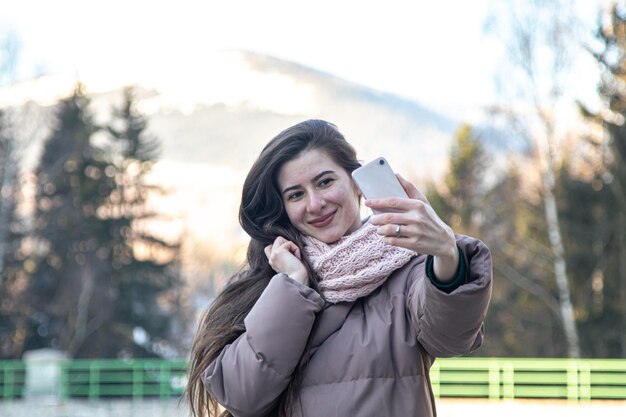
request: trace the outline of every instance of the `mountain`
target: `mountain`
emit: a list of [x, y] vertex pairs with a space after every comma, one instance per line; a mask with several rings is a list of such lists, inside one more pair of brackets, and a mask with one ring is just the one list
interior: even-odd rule
[[[225, 163], [238, 169], [247, 169], [267, 141], [285, 127], [307, 118], [323, 118], [336, 124], [365, 160], [385, 154], [398, 169], [405, 168], [417, 175], [440, 171], [455, 126], [455, 122], [413, 101], [358, 85], [298, 64], [250, 52], [229, 52], [225, 58], [229, 65], [236, 61], [245, 71], [229, 71], [241, 77], [226, 77], [210, 81], [219, 84], [220, 90], [236, 92], [242, 85], [252, 85], [251, 78], [257, 85], [236, 97], [217, 97], [188, 105], [188, 110], [171, 110], [162, 105], [151, 116], [151, 128], [163, 141], [165, 158], [196, 163], [221, 164]], [[228, 71], [215, 70], [219, 74]]]
[[[154, 202], [181, 220], [182, 224], [166, 226], [174, 229], [184, 227], [189, 239], [210, 242], [228, 251], [233, 243], [246, 241], [237, 224], [237, 210], [242, 182], [246, 172], [266, 142], [283, 129], [304, 119], [319, 118], [335, 123], [353, 145], [364, 162], [381, 155], [385, 156], [396, 170], [420, 184], [439, 177], [445, 168], [448, 150], [457, 122], [412, 100], [372, 89], [296, 63], [248, 51], [228, 51], [214, 55], [206, 67], [187, 69], [166, 79], [146, 78], [146, 82], [129, 79], [117, 85], [87, 76], [81, 79], [90, 94], [96, 119], [105, 121], [113, 104], [120, 101], [123, 84], [136, 84], [140, 108], [149, 118], [149, 131], [162, 141], [161, 161], [156, 165], [153, 178], [171, 189], [171, 195]], [[69, 94], [73, 85], [72, 77], [37, 81], [39, 88], [33, 87], [33, 83], [13, 86], [4, 96], [20, 102], [20, 88], [30, 94], [30, 111], [37, 102], [44, 121], [55, 98]], [[40, 138], [46, 135], [40, 130], [30, 152], [32, 162], [38, 157]]]

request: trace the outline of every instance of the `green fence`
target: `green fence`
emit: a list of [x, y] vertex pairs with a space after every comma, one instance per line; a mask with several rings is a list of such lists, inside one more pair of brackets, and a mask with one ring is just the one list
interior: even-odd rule
[[168, 361], [164, 360], [75, 360], [65, 362], [62, 367], [60, 389], [61, 398], [77, 397], [93, 399], [117, 397], [130, 397], [135, 399], [152, 398], [164, 398], [180, 396], [186, 383], [186, 369], [187, 363], [183, 360]]
[[23, 394], [25, 383], [25, 364], [21, 361], [0, 361], [0, 399], [6, 399], [19, 398], [23, 396]]
[[[430, 377], [436, 397], [462, 397], [498, 399], [529, 398], [544, 398], [578, 400], [615, 399], [626, 400], [626, 360], [517, 359], [499, 358], [456, 358], [437, 360], [431, 369]], [[147, 360], [68, 360], [61, 363], [58, 397], [63, 399], [79, 398], [96, 400], [106, 398], [130, 398], [139, 400], [149, 398], [178, 398], [183, 392], [186, 381], [186, 362], [182, 360]], [[24, 397], [26, 378], [26, 367], [23, 361], [0, 361], [0, 400], [10, 400]]]
[[439, 397], [469, 397], [499, 399], [530, 398], [583, 400], [610, 399], [626, 400], [626, 360], [583, 359], [579, 360], [563, 359], [548, 359], [532, 358], [526, 359], [488, 358], [456, 358], [452, 359], [437, 360], [431, 369], [430, 375], [435, 395]]

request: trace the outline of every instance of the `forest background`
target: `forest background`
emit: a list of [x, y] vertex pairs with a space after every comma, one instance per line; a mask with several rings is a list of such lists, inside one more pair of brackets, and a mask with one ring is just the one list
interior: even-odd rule
[[[264, 143], [283, 127], [305, 118], [322, 117], [337, 123], [365, 160], [383, 153], [424, 190], [436, 211], [455, 231], [479, 237], [491, 248], [494, 261], [494, 292], [486, 324], [488, 336], [479, 356], [552, 357], [626, 357], [626, 6], [621, 3], [598, 8], [595, 27], [581, 27], [560, 1], [507, 2], [506, 13], [494, 14], [488, 26], [494, 31], [507, 27], [500, 39], [508, 52], [497, 95], [472, 122], [450, 118], [401, 96], [367, 88], [309, 67], [247, 51], [229, 52], [227, 59], [254, 71], [256, 82], [270, 82], [293, 90], [282, 98], [286, 113], [213, 105], [181, 111], [153, 110], [160, 91], [139, 85], [92, 94], [80, 78], [72, 79], [63, 99], [48, 101], [34, 98], [46, 84], [45, 77], [27, 83], [13, 78], [21, 47], [11, 32], [0, 39], [0, 191], [0, 358], [19, 358], [28, 350], [48, 347], [65, 351], [71, 357], [186, 357], [199, 316], [230, 275], [241, 267], [247, 238], [236, 225], [236, 207], [243, 174]], [[595, 62], [597, 103], [591, 104], [570, 95], [573, 60], [581, 51]], [[194, 212], [187, 194], [203, 194], [198, 184], [225, 180], [210, 191], [222, 210], [218, 213]], [[186, 154], [217, 166], [193, 171], [158, 159], [184, 148], [198, 155]], [[317, 107], [308, 106], [301, 97], [315, 95]], [[188, 182], [180, 190], [175, 179], [181, 173]], [[406, 162], [400, 154], [413, 156], [416, 165]], [[218, 164], [228, 158], [230, 169]], [[219, 82], [228, 83], [228, 73]]]

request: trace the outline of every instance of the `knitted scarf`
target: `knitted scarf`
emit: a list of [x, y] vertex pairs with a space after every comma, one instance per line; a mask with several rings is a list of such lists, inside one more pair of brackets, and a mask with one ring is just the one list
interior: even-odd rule
[[391, 273], [408, 262], [417, 253], [407, 249], [386, 244], [381, 236], [377, 234], [375, 226], [366, 222], [361, 228], [331, 244], [326, 244], [310, 236], [304, 236], [304, 249], [305, 255], [321, 279], [319, 284], [324, 297], [331, 303], [336, 303], [346, 301], [350, 302], [367, 295], [383, 284]]

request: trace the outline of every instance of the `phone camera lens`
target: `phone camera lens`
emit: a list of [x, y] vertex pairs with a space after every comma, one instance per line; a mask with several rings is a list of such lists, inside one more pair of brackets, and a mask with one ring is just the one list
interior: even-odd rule
[[379, 165], [384, 165], [385, 163], [386, 162], [382, 159], [380, 160], [379, 161]]

